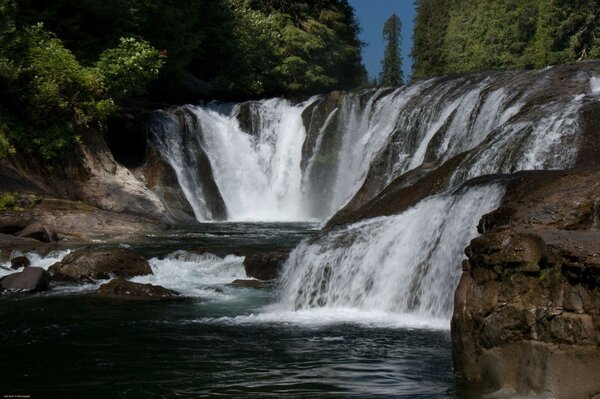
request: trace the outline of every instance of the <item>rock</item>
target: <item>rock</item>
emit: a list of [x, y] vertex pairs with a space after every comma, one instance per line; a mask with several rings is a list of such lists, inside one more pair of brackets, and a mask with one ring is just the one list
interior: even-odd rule
[[268, 286], [265, 282], [257, 280], [245, 279], [237, 279], [230, 283], [230, 284], [234, 286], [248, 288], [258, 288], [256, 289], [264, 288]]
[[600, 198], [600, 171], [587, 170], [521, 172], [512, 176], [500, 208], [483, 217], [479, 225], [480, 237], [475, 238], [465, 252], [468, 258], [456, 292], [452, 322], [453, 358], [456, 372], [469, 382], [482, 384], [491, 389], [514, 389], [518, 394], [541, 397], [546, 392], [560, 399], [588, 398], [600, 392], [600, 281], [600, 232], [595, 223], [595, 199]]
[[160, 286], [149, 284], [144, 284], [128, 281], [121, 278], [115, 278], [107, 283], [101, 285], [96, 292], [96, 297], [132, 300], [165, 300], [178, 298], [178, 293]]
[[191, 222], [195, 221], [194, 212], [179, 184], [176, 173], [169, 163], [164, 160], [154, 142], [148, 144], [147, 160], [142, 169], [143, 177], [146, 184], [158, 197], [164, 203], [172, 217], [178, 221]]
[[39, 241], [46, 242], [57, 242], [58, 238], [55, 232], [50, 229], [46, 226], [38, 222], [35, 222], [25, 227], [22, 231], [17, 234], [17, 236], [27, 238], [35, 239]]
[[247, 276], [260, 280], [272, 280], [278, 277], [283, 264], [287, 259], [289, 255], [289, 251], [282, 251], [278, 252], [264, 252], [246, 255], [243, 263]]
[[47, 271], [39, 267], [26, 267], [23, 271], [11, 274], [0, 279], [0, 288], [3, 290], [25, 292], [34, 292], [47, 290], [49, 286], [50, 276]]
[[25, 256], [20, 256], [12, 259], [11, 260], [11, 268], [13, 269], [17, 269], [30, 266], [30, 262], [28, 258]]
[[135, 276], [153, 274], [150, 266], [142, 256], [133, 250], [125, 248], [96, 248], [90, 247], [75, 251], [67, 255], [62, 261], [52, 265], [49, 269], [53, 279], [61, 281], [69, 281], [80, 282], [92, 279], [107, 279], [113, 277], [131, 278]]

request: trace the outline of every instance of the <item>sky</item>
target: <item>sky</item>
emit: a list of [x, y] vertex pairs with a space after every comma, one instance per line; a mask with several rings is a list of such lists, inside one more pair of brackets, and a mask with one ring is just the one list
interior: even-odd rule
[[412, 61], [409, 56], [412, 46], [412, 38], [413, 24], [415, 12], [414, 5], [414, 0], [349, 0], [350, 5], [354, 7], [356, 15], [362, 29], [360, 39], [367, 44], [363, 49], [363, 61], [368, 72], [370, 79], [379, 76], [381, 69], [381, 60], [383, 56], [385, 45], [383, 38], [383, 27], [385, 20], [395, 12], [400, 18], [402, 23], [402, 47], [403, 67], [405, 79], [409, 78], [412, 67]]

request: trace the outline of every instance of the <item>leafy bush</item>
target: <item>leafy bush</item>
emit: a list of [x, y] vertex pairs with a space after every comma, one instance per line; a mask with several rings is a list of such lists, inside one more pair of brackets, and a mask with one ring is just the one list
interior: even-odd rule
[[161, 69], [165, 62], [163, 58], [157, 50], [144, 40], [139, 40], [132, 37], [121, 38], [118, 46], [114, 48], [104, 51], [100, 56], [97, 66], [98, 73], [102, 76], [111, 96], [115, 98], [121, 98], [129, 96], [143, 94], [146, 90], [149, 82], [157, 78]]
[[78, 141], [81, 129], [96, 125], [101, 125], [116, 108], [115, 101], [128, 95], [143, 93], [148, 81], [157, 77], [162, 61], [157, 51], [145, 42], [132, 39], [122, 39], [118, 47], [104, 52], [96, 67], [88, 67], [81, 65], [72, 52], [65, 47], [60, 39], [44, 29], [41, 23], [18, 32], [9, 42], [11, 48], [0, 52], [0, 157], [16, 150], [23, 152], [41, 154], [46, 160], [57, 158], [63, 150]]

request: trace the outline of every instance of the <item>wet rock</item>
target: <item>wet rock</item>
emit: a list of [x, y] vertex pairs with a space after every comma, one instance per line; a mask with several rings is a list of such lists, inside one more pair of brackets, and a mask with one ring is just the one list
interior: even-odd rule
[[272, 280], [278, 278], [283, 264], [287, 259], [289, 255], [289, 251], [282, 251], [280, 252], [265, 252], [250, 254], [246, 255], [243, 263], [247, 276], [260, 280]]
[[249, 279], [237, 279], [230, 283], [230, 284], [234, 286], [248, 288], [254, 288], [259, 289], [264, 288], [269, 286], [269, 285], [262, 281]]
[[600, 278], [600, 232], [591, 220], [589, 206], [591, 199], [600, 198], [600, 171], [587, 170], [523, 172], [512, 176], [500, 209], [482, 217], [478, 230], [483, 235], [474, 239], [466, 250], [468, 261], [456, 292], [452, 325], [453, 356], [456, 372], [468, 381], [482, 384], [492, 389], [509, 388], [519, 394], [534, 397], [548, 391], [560, 399], [588, 398], [600, 391], [600, 381], [597, 377], [600, 369]]
[[146, 184], [158, 197], [166, 206], [171, 215], [175, 220], [184, 221], [195, 221], [194, 212], [179, 184], [175, 171], [168, 162], [165, 161], [154, 143], [150, 143], [148, 147], [147, 160], [142, 169], [144, 180]]
[[131, 278], [135, 276], [153, 274], [150, 266], [142, 256], [133, 250], [125, 248], [95, 248], [91, 247], [78, 250], [67, 255], [62, 261], [52, 265], [49, 269], [53, 279], [60, 281], [84, 282], [93, 279], [107, 279], [113, 277]]
[[47, 271], [39, 267], [26, 267], [23, 271], [11, 274], [0, 279], [0, 289], [9, 291], [28, 292], [34, 292], [47, 290], [49, 288], [50, 276]]
[[50, 229], [46, 226], [38, 222], [34, 222], [26, 227], [16, 235], [20, 237], [29, 238], [44, 242], [57, 242], [58, 238], [55, 232]]
[[115, 278], [107, 283], [101, 285], [98, 289], [95, 296], [99, 297], [130, 300], [165, 300], [178, 298], [178, 293], [160, 286], [149, 284], [144, 284], [132, 282], [121, 278]]
[[28, 258], [25, 256], [20, 256], [18, 257], [13, 258], [10, 260], [11, 264], [11, 268], [13, 269], [17, 269], [30, 266], [30, 262]]

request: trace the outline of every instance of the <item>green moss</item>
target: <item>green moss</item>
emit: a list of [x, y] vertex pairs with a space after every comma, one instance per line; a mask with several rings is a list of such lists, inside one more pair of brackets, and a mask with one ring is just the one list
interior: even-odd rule
[[0, 212], [6, 211], [10, 211], [21, 212], [27, 209], [33, 208], [40, 200], [40, 197], [36, 196], [32, 194], [22, 194], [7, 192], [3, 192], [5, 193], [0, 193]]

